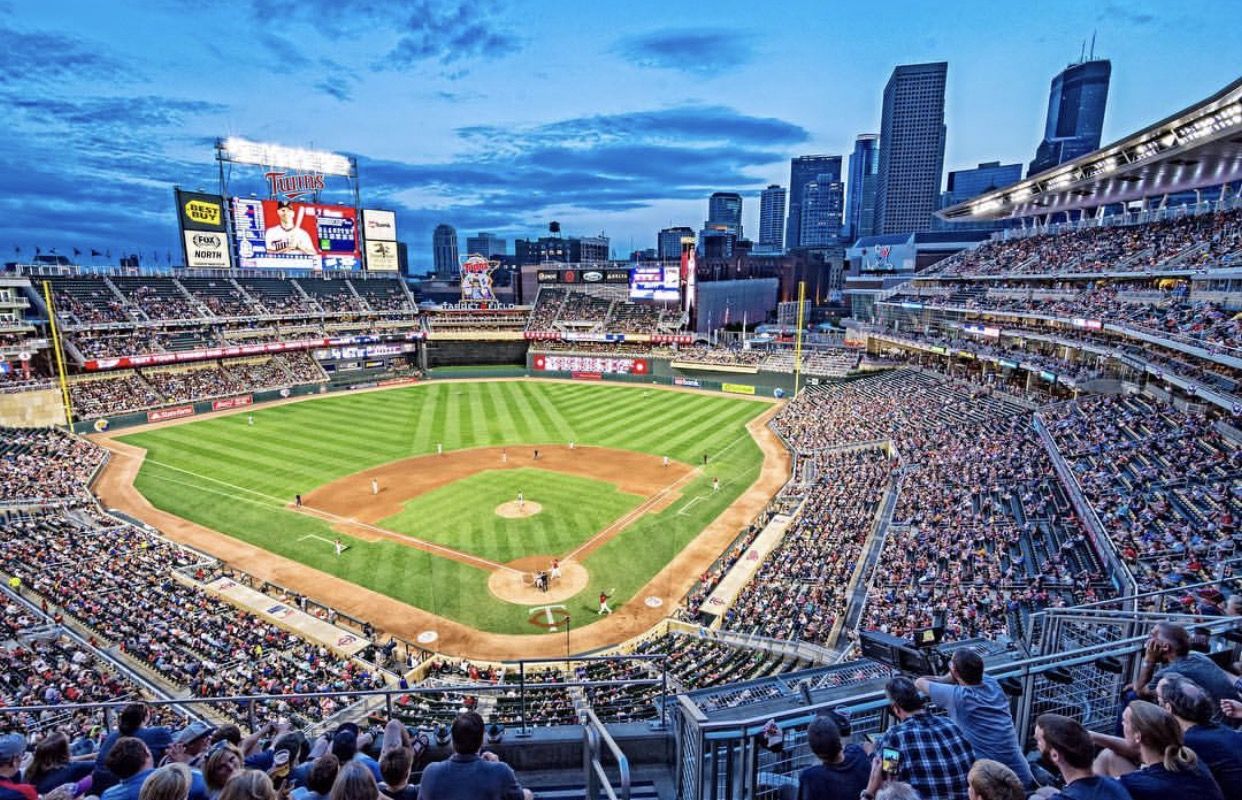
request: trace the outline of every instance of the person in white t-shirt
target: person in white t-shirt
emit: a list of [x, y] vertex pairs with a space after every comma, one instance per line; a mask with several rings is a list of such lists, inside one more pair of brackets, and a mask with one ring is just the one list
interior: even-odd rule
[[290, 202], [282, 199], [277, 205], [278, 225], [270, 227], [265, 231], [265, 246], [268, 254], [291, 254], [318, 255], [310, 235], [305, 229], [295, 225], [295, 212]]

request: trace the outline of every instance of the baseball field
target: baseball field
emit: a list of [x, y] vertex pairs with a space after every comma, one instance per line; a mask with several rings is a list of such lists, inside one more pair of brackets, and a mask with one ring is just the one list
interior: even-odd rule
[[[751, 399], [623, 385], [521, 380], [435, 382], [374, 392], [335, 395], [117, 435], [124, 454], [142, 459], [131, 484], [163, 516], [154, 523], [166, 528], [169, 515], [252, 546], [478, 631], [499, 634], [548, 634], [549, 627], [534, 609], [553, 603], [576, 620], [595, 619], [600, 592], [609, 594], [611, 607], [657, 605], [651, 597], [652, 580], [714, 521], [757, 482], [766, 458], [755, 438], [757, 417], [774, 407]], [[534, 586], [534, 573], [548, 571], [554, 558], [559, 572], [544, 593]]]

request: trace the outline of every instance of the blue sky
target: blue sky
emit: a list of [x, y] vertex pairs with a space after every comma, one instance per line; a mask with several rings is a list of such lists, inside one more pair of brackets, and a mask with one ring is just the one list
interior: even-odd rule
[[[8, 261], [16, 246], [143, 253], [177, 251], [171, 186], [217, 187], [211, 142], [223, 134], [357, 154], [364, 205], [394, 208], [416, 264], [429, 264], [431, 231], [439, 221], [455, 225], [461, 235], [487, 229], [507, 236], [536, 235], [554, 218], [571, 234], [608, 233], [618, 254], [655, 245], [655, 231], [668, 224], [702, 225], [710, 192], [735, 189], [747, 196], [744, 224], [757, 233], [757, 192], [768, 183], [788, 183], [788, 158], [805, 153], [849, 154], [856, 133], [878, 131], [882, 88], [895, 64], [948, 60], [946, 171], [993, 160], [1029, 162], [1041, 134], [1049, 81], [1096, 31], [1096, 53], [1114, 61], [1104, 139], [1116, 138], [1203, 98], [1239, 76], [1236, 33], [1227, 4], [1200, 2], [913, 2], [909, 3], [737, 2], [502, 0], [256, 0], [109, 2], [0, 0], [0, 97], [6, 129], [0, 136], [0, 248]], [[257, 172], [233, 176], [235, 191], [260, 191]]]

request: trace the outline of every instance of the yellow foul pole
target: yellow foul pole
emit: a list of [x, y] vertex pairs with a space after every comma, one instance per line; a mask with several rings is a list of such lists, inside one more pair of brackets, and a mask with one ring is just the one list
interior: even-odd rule
[[48, 313], [50, 330], [52, 335], [54, 352], [58, 372], [59, 384], [68, 425], [71, 430], [74, 422], [71, 400], [68, 389], [63, 355], [52, 295], [50, 281], [44, 281], [43, 286], [46, 306]]
[[794, 374], [795, 378], [794, 397], [797, 397], [800, 387], [800, 380], [802, 357], [802, 349], [805, 301], [805, 281], [800, 281], [798, 287], [797, 325], [795, 351]]

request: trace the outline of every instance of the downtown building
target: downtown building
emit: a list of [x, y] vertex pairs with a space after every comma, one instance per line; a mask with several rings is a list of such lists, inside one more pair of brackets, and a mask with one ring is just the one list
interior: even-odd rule
[[1111, 73], [1111, 63], [1107, 60], [1090, 60], [1071, 65], [1054, 77], [1051, 83], [1044, 137], [1027, 171], [1028, 177], [1099, 149]]
[[[939, 208], [947, 208], [986, 193], [1009, 186], [1022, 180], [1022, 163], [1002, 164], [998, 161], [979, 163], [974, 169], [949, 171], [947, 181], [947, 186], [940, 199]], [[936, 218], [933, 225], [934, 230], [982, 230], [991, 231], [1000, 230], [1003, 226], [1002, 222], [990, 220], [975, 222], [949, 222]]]
[[860, 134], [856, 139], [853, 153], [849, 156], [848, 169], [847, 198], [843, 238], [849, 242], [874, 233], [876, 187], [879, 163], [879, 134]]
[[884, 89], [874, 220], [875, 234], [904, 233], [930, 230], [940, 195], [946, 136], [944, 119], [947, 62], [897, 66]]
[[711, 257], [728, 257], [732, 255], [737, 242], [743, 238], [742, 217], [742, 198], [740, 194], [731, 192], [717, 192], [710, 195], [708, 207], [708, 217], [699, 236], [699, 247], [700, 255]]
[[838, 175], [835, 179], [831, 174], [822, 174], [804, 187], [800, 211], [800, 247], [810, 249], [824, 248], [838, 245], [841, 237], [844, 189]]
[[446, 224], [439, 224], [433, 231], [433, 253], [434, 275], [437, 280], [454, 280], [458, 275], [460, 268], [459, 246], [457, 232], [453, 226]]
[[789, 191], [789, 204], [786, 227], [785, 246], [787, 250], [806, 246], [802, 237], [802, 203], [806, 187], [813, 182], [821, 182], [821, 176], [827, 176], [826, 182], [841, 182], [842, 156], [808, 155], [791, 159]]
[[770, 253], [780, 253], [784, 248], [786, 189], [774, 183], [761, 192], [760, 207], [759, 236], [755, 252]]
[[492, 233], [486, 232], [480, 232], [475, 236], [467, 237], [467, 255], [481, 255], [489, 258], [507, 256], [507, 240]]
[[683, 240], [689, 239], [691, 243], [695, 241], [695, 233], [693, 229], [687, 226], [677, 226], [661, 229], [657, 235], [657, 258], [662, 261], [680, 261], [682, 249]]

